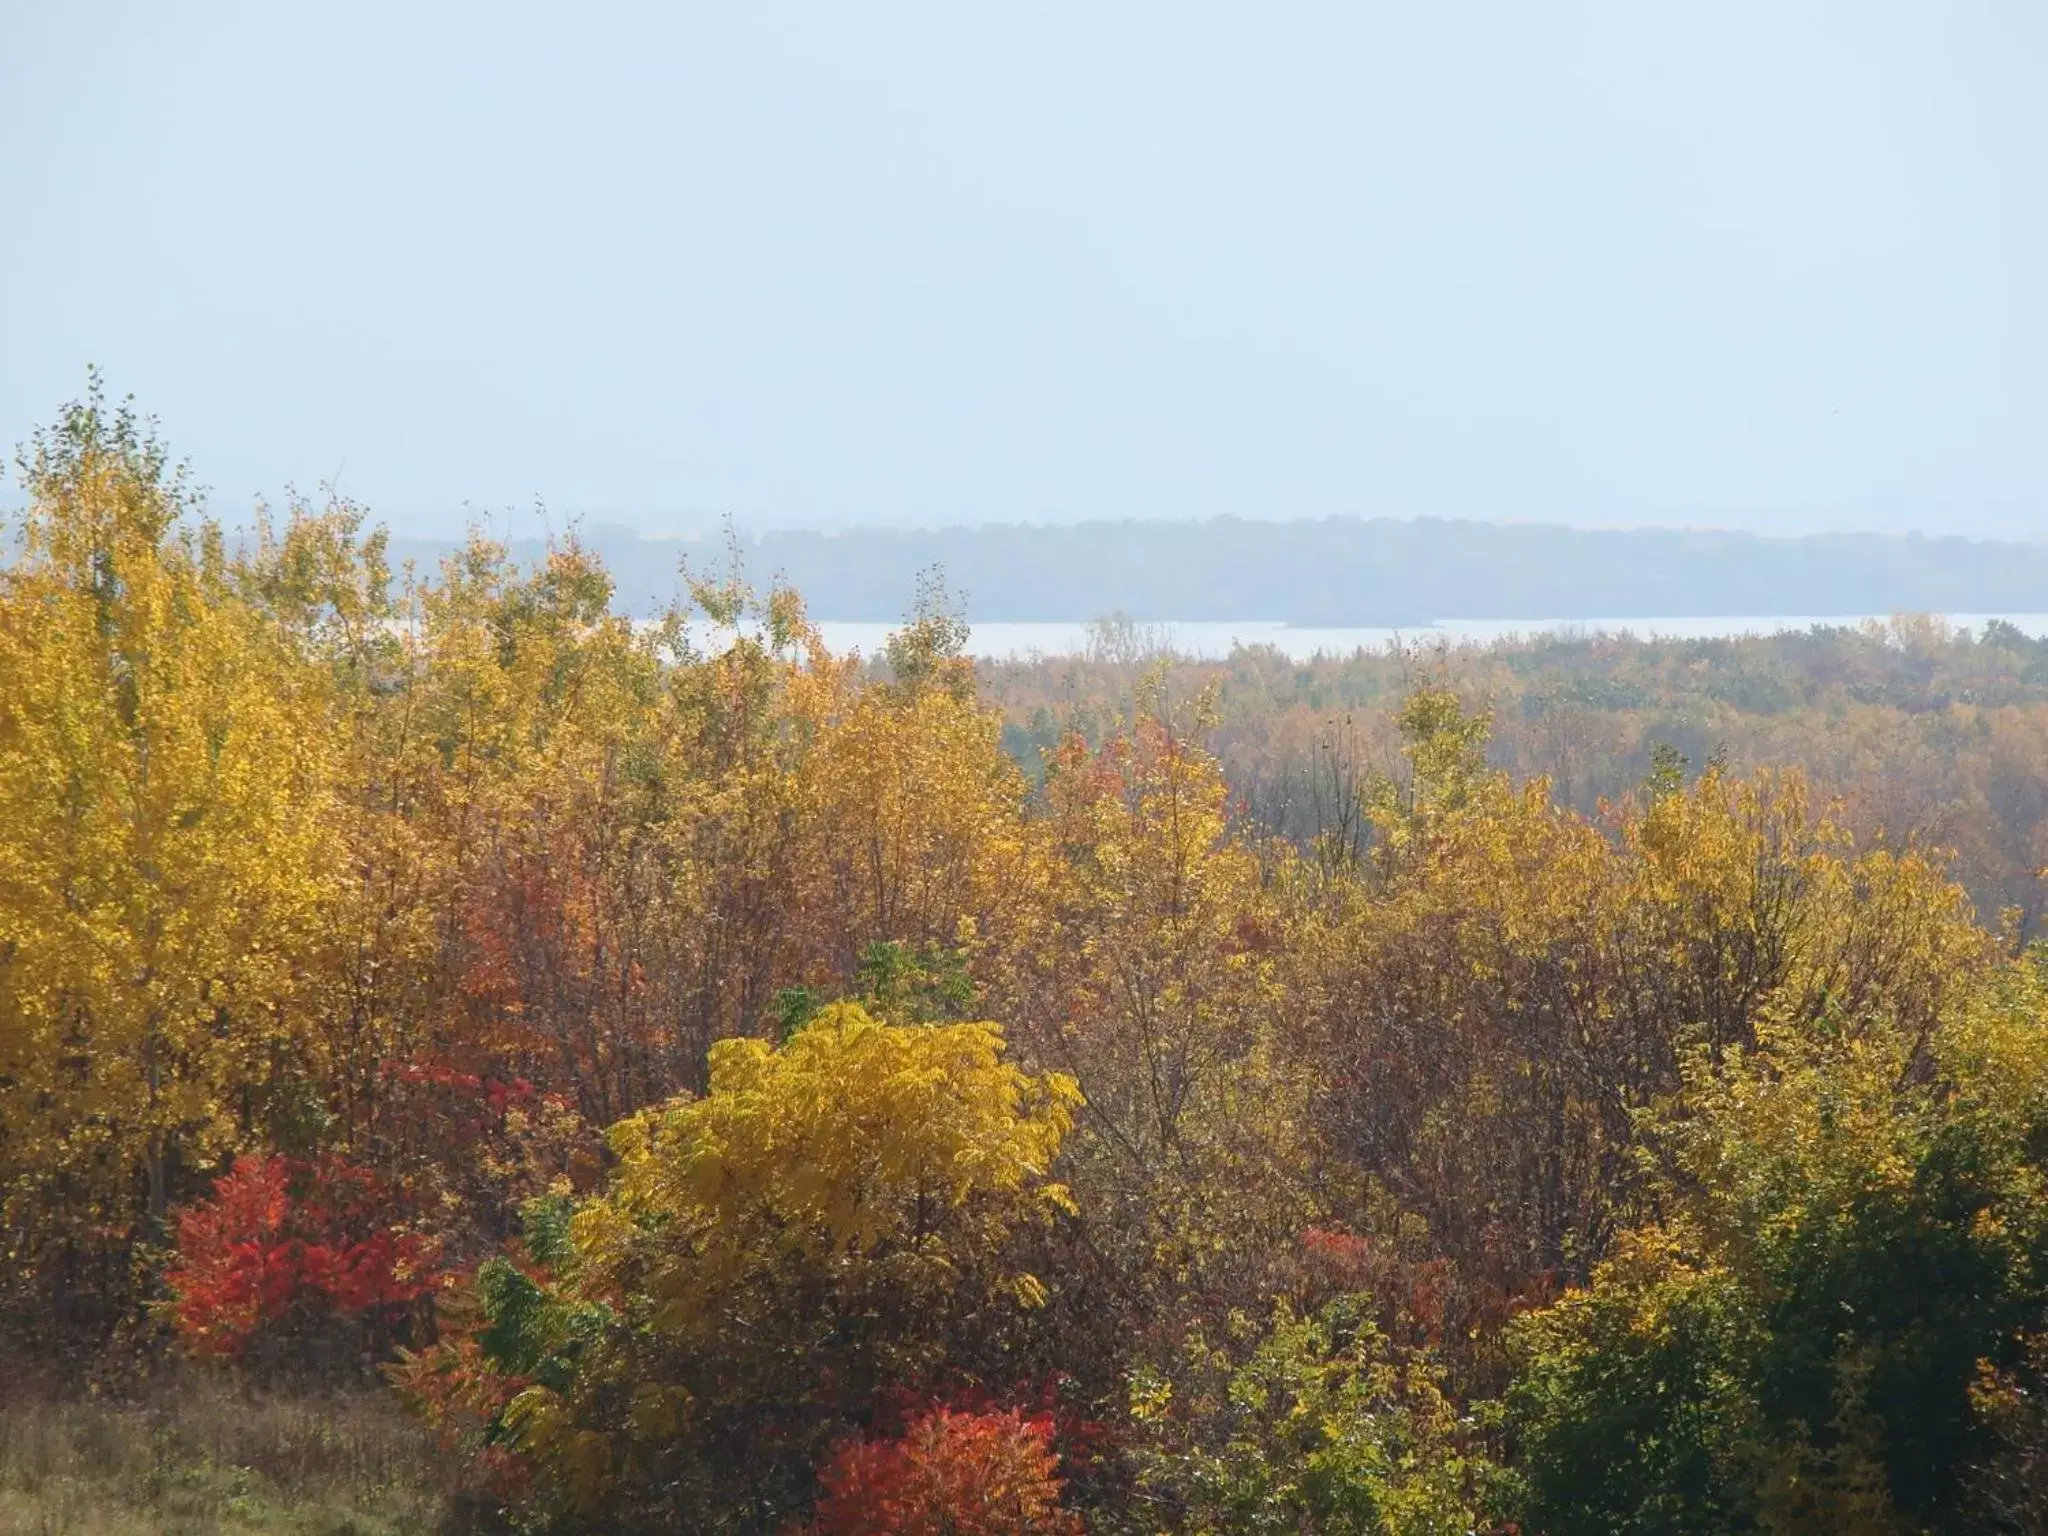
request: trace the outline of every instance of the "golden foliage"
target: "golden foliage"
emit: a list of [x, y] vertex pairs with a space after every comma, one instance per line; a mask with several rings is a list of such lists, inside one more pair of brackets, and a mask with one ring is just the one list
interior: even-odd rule
[[[735, 1291], [764, 1267], [817, 1266], [845, 1275], [881, 1265], [876, 1282], [927, 1292], [947, 1289], [967, 1250], [994, 1252], [1015, 1220], [1032, 1208], [1071, 1208], [1051, 1169], [1080, 1095], [1065, 1076], [1032, 1077], [1004, 1058], [1000, 1030], [994, 1025], [898, 1026], [877, 1022], [855, 1003], [831, 1005], [779, 1049], [757, 1039], [724, 1040], [713, 1048], [710, 1089], [706, 1097], [643, 1113], [614, 1127], [609, 1140], [620, 1164], [607, 1194], [578, 1213], [572, 1232], [584, 1278], [600, 1294], [638, 1286], [658, 1302], [652, 1326], [669, 1335], [711, 1335], [726, 1324]], [[1022, 1273], [1009, 1278], [1021, 1297], [1039, 1294], [1039, 1282]]]
[[53, 1180], [99, 1224], [121, 1225], [130, 1171], [146, 1170], [148, 1214], [162, 1218], [174, 1149], [204, 1159], [232, 1142], [241, 1093], [268, 1084], [306, 1024], [299, 999], [301, 964], [335, 889], [334, 761], [323, 730], [331, 693], [324, 673], [306, 666], [238, 587], [243, 568], [211, 524], [180, 532], [181, 489], [127, 416], [109, 417], [95, 400], [37, 443], [18, 558], [0, 574], [0, 1149], [20, 1220]]

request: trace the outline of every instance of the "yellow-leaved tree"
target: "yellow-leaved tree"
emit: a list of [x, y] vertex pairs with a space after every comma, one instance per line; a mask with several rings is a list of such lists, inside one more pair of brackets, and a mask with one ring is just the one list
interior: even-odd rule
[[296, 666], [242, 589], [221, 529], [190, 517], [190, 495], [142, 423], [105, 403], [96, 388], [22, 456], [27, 498], [11, 563], [0, 574], [0, 1158], [17, 1283], [48, 1283], [57, 1299], [97, 1290], [81, 1266], [126, 1264], [120, 1245], [136, 1227], [158, 1228], [184, 1169], [230, 1142], [294, 1030], [294, 965], [322, 897], [326, 822], [322, 674]]
[[[1095, 751], [1071, 736], [1047, 765], [1046, 813], [1029, 825], [1033, 898], [983, 950], [991, 994], [1034, 1056], [1073, 1073], [1088, 1101], [1068, 1157], [1091, 1231], [1088, 1246], [1116, 1285], [1161, 1317], [1183, 1307], [1226, 1307], [1258, 1298], [1274, 1259], [1285, 1257], [1318, 1210], [1309, 1182], [1313, 1153], [1303, 1140], [1306, 1085], [1275, 1049], [1288, 1021], [1275, 962], [1285, 918], [1256, 848], [1232, 835], [1221, 770], [1155, 688], [1147, 688], [1136, 727]], [[1192, 724], [1202, 727], [1208, 702], [1200, 701]]]

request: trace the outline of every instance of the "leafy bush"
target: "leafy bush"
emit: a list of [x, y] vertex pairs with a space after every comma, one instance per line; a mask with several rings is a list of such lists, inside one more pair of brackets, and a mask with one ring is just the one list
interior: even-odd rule
[[1520, 1503], [1533, 1529], [1559, 1536], [1704, 1536], [1755, 1529], [1759, 1451], [1766, 1442], [1754, 1384], [1760, 1322], [1731, 1276], [1715, 1268], [1694, 1266], [1653, 1234], [1601, 1269], [1593, 1286], [1521, 1321], [1517, 1332], [1528, 1362], [1508, 1393], [1507, 1408], [1519, 1448]]
[[899, 1437], [850, 1439], [841, 1446], [819, 1476], [824, 1491], [814, 1520], [818, 1536], [1082, 1536], [1080, 1517], [1061, 1506], [1062, 1487], [1049, 1416], [1027, 1417], [1018, 1410], [963, 1412], [938, 1405], [912, 1417]]
[[2003, 1443], [2024, 1455], [2028, 1417], [2015, 1399], [2048, 1298], [2048, 1053], [2040, 978], [2018, 974], [1970, 1001], [1934, 1043], [1880, 1015], [1771, 1029], [1758, 1056], [1695, 1067], [1687, 1111], [1658, 1136], [1670, 1159], [1667, 1226], [1635, 1237], [1586, 1289], [1516, 1325], [1526, 1367], [1506, 1397], [1530, 1526], [1559, 1536], [1766, 1530], [1807, 1533], [1974, 1530], [1965, 1492]]
[[1335, 1536], [1459, 1536], [1472, 1530], [1488, 1467], [1467, 1445], [1472, 1435], [1443, 1393], [1441, 1373], [1425, 1352], [1397, 1350], [1369, 1319], [1370, 1298], [1342, 1297], [1309, 1316], [1282, 1304], [1262, 1337], [1240, 1316], [1220, 1348], [1196, 1335], [1167, 1369], [1144, 1369], [1134, 1381], [1132, 1406], [1140, 1438], [1134, 1452], [1140, 1492], [1161, 1525], [1190, 1533], [1291, 1533], [1309, 1529]]
[[545, 1505], [619, 1529], [660, 1528], [683, 1507], [707, 1527], [748, 1526], [808, 1510], [818, 1464], [888, 1387], [913, 1384], [941, 1368], [958, 1376], [1010, 1368], [1016, 1334], [1045, 1295], [1039, 1280], [1011, 1263], [1010, 1236], [1063, 1210], [1067, 1197], [1049, 1175], [1076, 1096], [1068, 1081], [1028, 1075], [1004, 1060], [1001, 1034], [991, 1025], [891, 1026], [849, 1003], [828, 1006], [780, 1047], [734, 1039], [715, 1047], [710, 1094], [633, 1117], [611, 1134], [619, 1164], [605, 1193], [576, 1208], [563, 1233], [548, 1207], [535, 1209], [548, 1266], [485, 1265], [473, 1283], [474, 1331], [406, 1365], [418, 1398], [434, 1380], [460, 1382], [440, 1395], [495, 1408], [480, 1443], [523, 1460]]
[[176, 1256], [165, 1277], [175, 1329], [188, 1348], [198, 1354], [241, 1358], [254, 1348], [303, 1357], [337, 1332], [372, 1349], [404, 1336], [415, 1304], [432, 1293], [439, 1280], [432, 1241], [397, 1224], [390, 1191], [374, 1174], [336, 1159], [305, 1161], [276, 1156], [243, 1156], [215, 1185], [212, 1194], [178, 1213]]

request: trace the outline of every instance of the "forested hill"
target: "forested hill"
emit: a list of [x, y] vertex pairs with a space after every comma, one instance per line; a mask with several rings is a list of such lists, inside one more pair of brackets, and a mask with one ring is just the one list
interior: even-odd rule
[[[610, 576], [585, 548], [555, 548], [537, 571], [478, 539], [422, 601], [350, 507], [295, 510], [241, 541], [207, 519], [140, 420], [92, 395], [30, 444], [0, 592], [0, 1407], [0, 1529], [656, 1536], [2048, 1536], [2048, 648], [2007, 623], [1963, 632], [1926, 619], [1700, 643], [1586, 636], [1287, 660], [1265, 647], [1206, 664], [1117, 652], [982, 665], [949, 614], [925, 610], [876, 659], [834, 654], [792, 601], [726, 588], [694, 643], [602, 611]], [[368, 1408], [388, 1391], [433, 1438], [389, 1439]]]
[[[1085, 620], [1113, 610], [1170, 620], [1278, 619], [1300, 624], [1411, 625], [1458, 618], [1528, 619], [1756, 614], [1838, 615], [1901, 611], [2048, 612], [2048, 543], [1987, 542], [1928, 536], [1838, 535], [1780, 538], [1725, 531], [1576, 529], [1546, 525], [1389, 518], [1262, 522], [1226, 518], [1206, 522], [1126, 521], [1057, 526], [1001, 525], [923, 530], [862, 529], [836, 534], [782, 531], [740, 537], [747, 573], [758, 581], [778, 578], [804, 592], [814, 614], [831, 619], [888, 620], [907, 612], [920, 570], [939, 566], [976, 621]], [[723, 563], [719, 544], [644, 539], [628, 528], [599, 524], [579, 530], [618, 576], [621, 600], [636, 611], [665, 603], [675, 590], [675, 561], [685, 553], [700, 568]], [[445, 546], [401, 539], [397, 549], [429, 566]], [[515, 543], [514, 555], [538, 555], [538, 540]]]

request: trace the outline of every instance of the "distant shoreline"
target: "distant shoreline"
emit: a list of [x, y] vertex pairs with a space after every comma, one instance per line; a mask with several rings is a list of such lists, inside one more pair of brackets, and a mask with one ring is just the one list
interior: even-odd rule
[[[866, 529], [845, 533], [738, 532], [733, 541], [743, 572], [757, 587], [784, 584], [802, 593], [810, 610], [862, 622], [894, 621], [912, 608], [922, 580], [940, 576], [956, 609], [975, 622], [1083, 623], [1104, 613], [1173, 614], [1179, 623], [1244, 622], [1247, 614], [1274, 616], [1296, 627], [1418, 629], [1450, 622], [1608, 622], [1599, 616], [1632, 613], [1713, 619], [1723, 615], [2048, 612], [2048, 543], [1978, 541], [1949, 536], [1834, 534], [1789, 537], [1663, 529], [1588, 530], [1543, 524], [1332, 518], [1297, 522], [1127, 522], [1042, 526], [994, 525], [919, 531]], [[702, 573], [723, 572], [729, 553], [716, 542], [645, 538], [631, 528], [575, 524], [575, 537], [603, 559], [615, 578], [622, 612], [656, 612], [677, 596], [679, 561]], [[455, 546], [448, 541], [393, 539], [393, 554], [430, 567]], [[515, 559], [536, 560], [547, 546], [537, 537], [509, 544]]]

